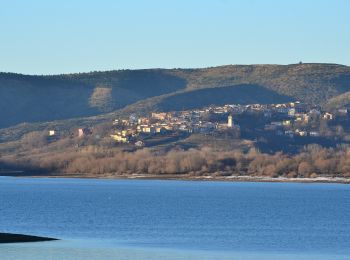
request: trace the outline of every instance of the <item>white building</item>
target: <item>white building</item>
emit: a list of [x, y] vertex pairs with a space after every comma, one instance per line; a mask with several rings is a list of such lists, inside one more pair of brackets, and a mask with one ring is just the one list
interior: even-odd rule
[[228, 117], [228, 121], [227, 126], [230, 128], [234, 127], [233, 126], [233, 119], [232, 115], [229, 115]]

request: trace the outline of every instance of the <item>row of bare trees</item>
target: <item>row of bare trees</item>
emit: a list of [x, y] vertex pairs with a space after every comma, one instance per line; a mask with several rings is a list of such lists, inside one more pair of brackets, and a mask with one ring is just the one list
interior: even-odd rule
[[239, 150], [227, 151], [218, 151], [208, 148], [184, 150], [175, 149], [168, 152], [156, 152], [146, 148], [132, 152], [127, 152], [94, 146], [87, 146], [75, 151], [60, 153], [51, 153], [44, 157], [28, 159], [25, 163], [33, 168], [35, 167], [49, 171], [65, 173], [77, 173], [91, 175], [103, 175], [108, 174], [112, 175], [143, 174], [150, 174], [154, 175], [163, 174], [216, 175], [239, 175], [262, 176], [276, 177], [280, 176], [291, 177], [306, 177], [329, 176], [350, 177], [350, 147], [340, 146], [336, 148], [323, 148], [318, 145], [309, 145], [302, 150], [299, 154], [293, 155], [288, 155], [280, 153], [272, 154], [264, 154], [252, 148], [247, 154]]

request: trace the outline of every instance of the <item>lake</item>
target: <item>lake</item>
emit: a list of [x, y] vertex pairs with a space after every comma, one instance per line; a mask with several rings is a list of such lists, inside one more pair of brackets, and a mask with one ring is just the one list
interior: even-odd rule
[[0, 232], [19, 233], [59, 238], [62, 241], [18, 244], [0, 244], [0, 255], [2, 260], [13, 259], [121, 259], [269, 259], [350, 259], [350, 185], [336, 184], [265, 183], [186, 181], [127, 180], [22, 178], [0, 177]]

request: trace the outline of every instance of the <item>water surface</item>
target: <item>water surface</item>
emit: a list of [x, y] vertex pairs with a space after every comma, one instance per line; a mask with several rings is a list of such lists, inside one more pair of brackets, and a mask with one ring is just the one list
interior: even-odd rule
[[6, 245], [0, 245], [1, 259], [47, 259], [48, 254], [53, 259], [296, 259], [350, 259], [350, 186], [338, 184], [251, 183], [132, 180], [62, 179], [40, 179], [12, 178], [2, 177], [0, 181], [0, 232], [22, 233], [59, 238], [63, 241], [52, 242]]

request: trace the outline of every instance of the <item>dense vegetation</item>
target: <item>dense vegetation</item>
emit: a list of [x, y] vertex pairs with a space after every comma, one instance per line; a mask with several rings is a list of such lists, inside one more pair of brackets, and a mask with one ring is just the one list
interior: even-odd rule
[[[318, 145], [308, 145], [299, 154], [289, 155], [280, 153], [270, 154], [264, 154], [253, 148], [245, 152], [241, 150], [219, 151], [209, 147], [197, 148], [185, 150], [181, 149], [172, 149], [168, 151], [157, 151], [146, 148], [134, 151], [125, 151], [108, 147], [89, 145], [79, 149], [62, 152], [49, 152], [38, 154], [34, 152], [33, 156], [13, 158], [17, 169], [33, 170], [36, 174], [42, 173], [51, 174], [80, 174], [84, 176], [120, 176], [134, 174], [157, 175], [173, 175], [184, 174], [190, 176], [237, 176], [300, 177], [350, 177], [350, 148], [341, 146], [334, 148], [323, 148]], [[68, 140], [64, 140], [60, 145], [67, 145]], [[10, 165], [11, 159], [6, 163]]]
[[181, 150], [172, 150], [166, 153], [154, 154], [150, 150], [145, 149], [134, 152], [119, 152], [105, 156], [105, 151], [101, 150], [85, 150], [79, 155], [69, 157], [67, 167], [63, 170], [69, 173], [114, 174], [118, 175], [135, 173], [144, 174], [185, 174], [201, 176], [202, 175], [222, 175], [226, 176], [235, 175], [265, 176], [274, 177], [282, 176], [291, 177], [308, 177], [327, 176], [350, 177], [350, 149], [340, 147], [336, 149], [325, 149], [315, 145], [309, 145], [300, 154], [293, 156], [289, 156], [279, 153], [272, 155], [263, 154], [252, 148], [248, 153], [243, 153], [238, 150], [218, 152], [209, 148], [199, 149], [191, 149], [187, 151]]
[[[0, 170], [22, 170], [29, 174], [71, 174], [85, 176], [124, 176], [132, 174], [139, 174], [152, 176], [159, 175], [164, 177], [180, 175], [189, 177], [202, 176], [238, 176], [297, 177], [350, 177], [350, 147], [346, 145], [339, 145], [333, 148], [325, 148], [315, 144], [307, 145], [296, 154], [288, 154], [280, 152], [268, 154], [260, 152], [252, 144], [244, 140], [221, 137], [222, 138], [211, 138], [205, 135], [194, 135], [187, 139], [164, 146], [137, 149], [131, 146], [117, 146], [108, 138], [97, 139], [92, 136], [88, 138], [67, 137], [59, 140], [48, 140], [43, 132], [33, 132], [23, 136], [21, 141], [9, 143], [0, 147]], [[102, 124], [96, 131], [102, 133], [107, 130]]]

